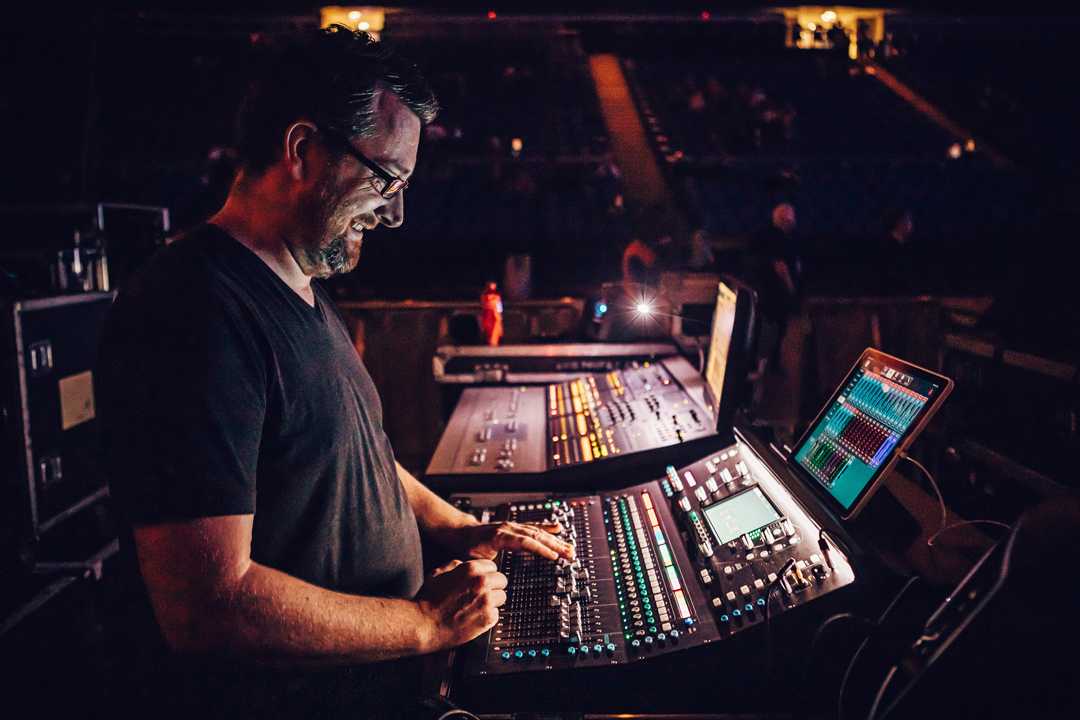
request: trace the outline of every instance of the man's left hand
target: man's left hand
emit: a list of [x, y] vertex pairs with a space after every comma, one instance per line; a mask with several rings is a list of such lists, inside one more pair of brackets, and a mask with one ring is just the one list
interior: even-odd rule
[[511, 522], [500, 522], [472, 525], [460, 528], [455, 531], [454, 545], [461, 549], [467, 556], [474, 558], [494, 559], [500, 550], [523, 550], [553, 560], [560, 558], [574, 559], [574, 547], [556, 536], [562, 529], [558, 523], [548, 524], [526, 524]]

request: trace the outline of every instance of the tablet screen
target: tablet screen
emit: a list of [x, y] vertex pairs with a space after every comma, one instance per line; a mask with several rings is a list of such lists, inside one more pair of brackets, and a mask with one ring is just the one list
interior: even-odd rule
[[813, 477], [844, 510], [851, 509], [894, 458], [898, 447], [937, 405], [950, 381], [945, 378], [881, 353], [866, 351], [803, 437], [794, 454], [796, 463]]

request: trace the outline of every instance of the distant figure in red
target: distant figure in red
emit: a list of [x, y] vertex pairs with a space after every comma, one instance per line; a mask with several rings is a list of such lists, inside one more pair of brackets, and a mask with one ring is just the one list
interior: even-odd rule
[[503, 332], [503, 322], [502, 318], [503, 304], [495, 282], [489, 282], [481, 296], [481, 330], [489, 346], [497, 346], [500, 342]]

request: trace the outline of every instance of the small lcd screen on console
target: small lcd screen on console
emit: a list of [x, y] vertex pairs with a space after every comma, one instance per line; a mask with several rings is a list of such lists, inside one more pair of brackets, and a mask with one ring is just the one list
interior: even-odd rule
[[703, 508], [703, 513], [718, 542], [722, 545], [738, 538], [747, 533], [752, 532], [780, 518], [780, 514], [757, 486], [724, 499], [717, 503]]
[[854, 368], [831, 401], [804, 436], [794, 455], [796, 463], [817, 480], [844, 509], [850, 509], [883, 468], [892, 461], [895, 450], [934, 404], [948, 381], [944, 378], [869, 354]]

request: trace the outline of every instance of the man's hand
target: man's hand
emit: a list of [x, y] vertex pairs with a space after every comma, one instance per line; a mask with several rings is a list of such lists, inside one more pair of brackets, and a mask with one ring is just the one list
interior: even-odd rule
[[509, 522], [494, 523], [480, 524], [459, 528], [456, 532], [455, 545], [470, 557], [493, 559], [500, 550], [522, 550], [536, 554], [551, 560], [556, 560], [561, 557], [573, 560], [575, 547], [555, 536], [563, 530], [558, 523], [528, 524]]
[[428, 651], [446, 649], [468, 642], [496, 624], [499, 618], [498, 608], [506, 602], [507, 577], [498, 572], [494, 562], [483, 559], [476, 559], [441, 569], [428, 579], [416, 596], [422, 615], [431, 623], [428, 632]]

